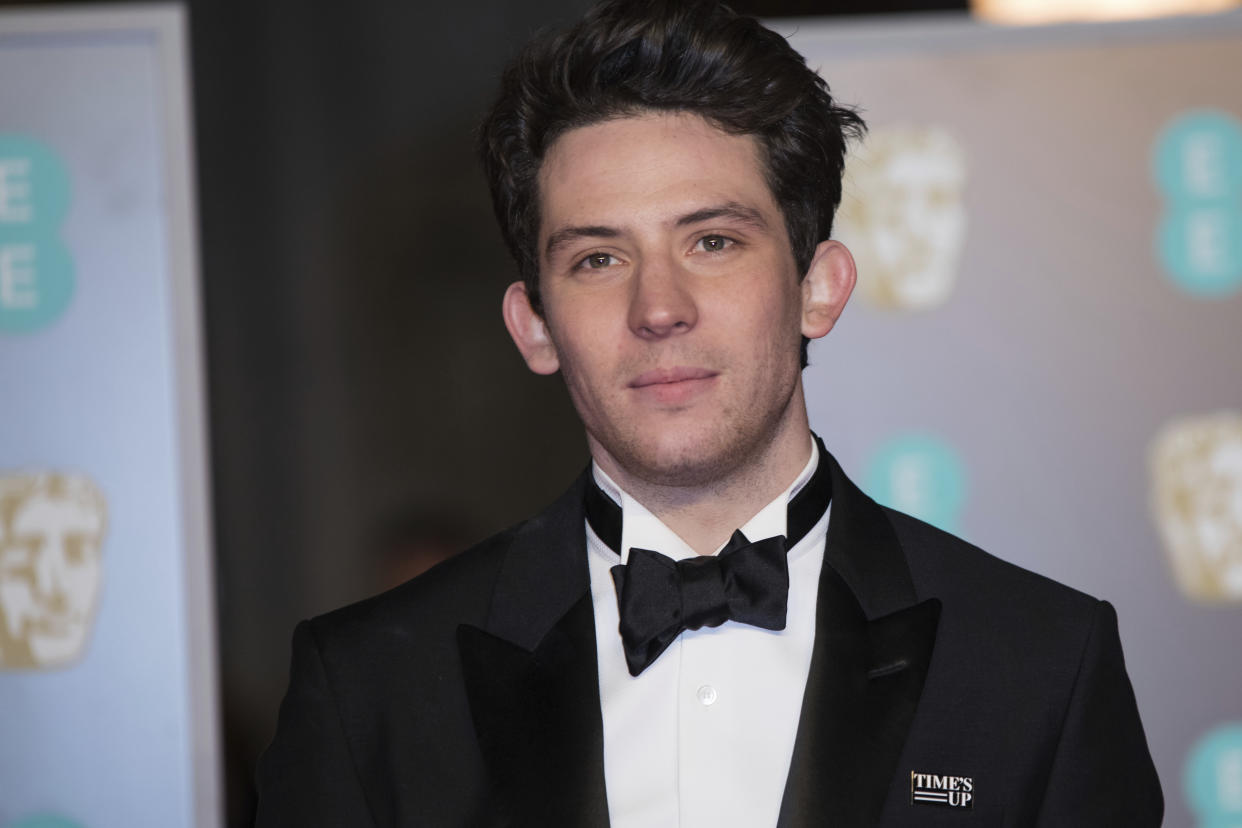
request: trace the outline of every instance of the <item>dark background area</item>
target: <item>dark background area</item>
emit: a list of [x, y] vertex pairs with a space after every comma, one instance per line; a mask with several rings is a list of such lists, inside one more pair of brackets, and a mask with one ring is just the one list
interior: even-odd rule
[[[250, 824], [254, 760], [270, 738], [287, 676], [289, 638], [296, 621], [371, 594], [396, 578], [393, 562], [410, 546], [468, 544], [532, 513], [554, 497], [588, 460], [579, 424], [558, 379], [527, 373], [500, 320], [500, 298], [516, 272], [501, 243], [473, 151], [473, 135], [504, 63], [534, 31], [574, 20], [590, 5], [586, 0], [477, 0], [437, 3], [194, 0], [189, 3], [213, 486], [220, 663], [230, 825]], [[846, 15], [965, 10], [965, 0], [750, 0], [732, 5], [756, 16]]]

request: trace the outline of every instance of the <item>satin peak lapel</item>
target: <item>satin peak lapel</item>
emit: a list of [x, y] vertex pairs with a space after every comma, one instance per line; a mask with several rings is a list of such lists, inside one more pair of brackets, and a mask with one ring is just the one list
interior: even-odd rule
[[491, 781], [494, 801], [502, 826], [578, 826], [606, 828], [608, 821], [603, 764], [603, 741], [593, 615], [587, 570], [581, 480], [554, 505], [521, 529], [510, 550], [495, 590], [486, 630], [466, 624], [458, 628], [458, 647], [475, 730]]
[[883, 510], [850, 482], [829, 455], [833, 468], [833, 503], [817, 602], [816, 636], [792, 762], [778, 823], [779, 828], [798, 828], [827, 825], [877, 825], [920, 697], [933, 650], [941, 606], [936, 598], [917, 603], [904, 554]]

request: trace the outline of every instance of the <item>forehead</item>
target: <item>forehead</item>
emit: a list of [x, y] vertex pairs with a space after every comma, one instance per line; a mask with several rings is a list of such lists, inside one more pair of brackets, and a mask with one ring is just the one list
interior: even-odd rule
[[664, 220], [710, 203], [742, 203], [766, 213], [779, 213], [767, 182], [760, 144], [753, 136], [728, 134], [700, 116], [688, 113], [646, 113], [576, 128], [559, 137], [547, 152], [539, 174], [542, 238], [562, 223], [625, 224]]

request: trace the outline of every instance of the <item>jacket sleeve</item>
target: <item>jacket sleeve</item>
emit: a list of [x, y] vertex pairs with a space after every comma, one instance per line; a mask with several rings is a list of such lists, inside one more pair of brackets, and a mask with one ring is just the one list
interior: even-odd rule
[[295, 628], [289, 688], [281, 704], [275, 737], [260, 761], [257, 773], [258, 801], [256, 828], [332, 826], [375, 826], [350, 754], [336, 700], [310, 622], [303, 621]]
[[1132, 687], [1126, 672], [1114, 608], [1106, 602], [1097, 603], [1056, 751], [1036, 824], [1042, 828], [1113, 825], [1140, 828], [1162, 824], [1163, 800], [1160, 784], [1147, 745]]

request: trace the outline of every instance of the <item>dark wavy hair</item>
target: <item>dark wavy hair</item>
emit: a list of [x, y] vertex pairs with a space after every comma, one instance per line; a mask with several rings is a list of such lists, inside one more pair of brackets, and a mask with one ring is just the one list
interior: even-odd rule
[[756, 136], [765, 156], [767, 182], [782, 212], [798, 272], [806, 273], [817, 244], [829, 237], [839, 199], [847, 140], [861, 136], [865, 126], [855, 110], [835, 103], [825, 82], [780, 35], [712, 0], [610, 0], [597, 5], [571, 29], [542, 35], [529, 42], [503, 73], [500, 94], [482, 125], [479, 149], [503, 237], [518, 265], [534, 310], [542, 315], [537, 244], [540, 215], [537, 175], [546, 154], [557, 138], [575, 128], [650, 111], [672, 111], [696, 113], [727, 133]]

